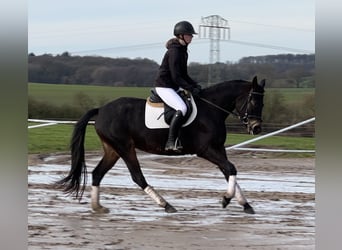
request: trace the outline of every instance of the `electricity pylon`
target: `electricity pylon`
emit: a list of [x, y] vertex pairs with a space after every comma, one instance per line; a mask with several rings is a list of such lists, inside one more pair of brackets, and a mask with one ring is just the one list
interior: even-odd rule
[[213, 68], [214, 64], [220, 61], [220, 41], [225, 40], [230, 40], [230, 28], [228, 25], [228, 21], [218, 15], [210, 15], [212, 16], [202, 17], [201, 19], [201, 23], [199, 26], [199, 38], [204, 39], [210, 39], [210, 54], [209, 58], [208, 79], [208, 83], [209, 85], [213, 83]]

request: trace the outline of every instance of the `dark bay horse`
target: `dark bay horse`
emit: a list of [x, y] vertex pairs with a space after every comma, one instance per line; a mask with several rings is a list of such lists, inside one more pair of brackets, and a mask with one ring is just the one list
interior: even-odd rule
[[[84, 143], [87, 124], [95, 116], [95, 129], [103, 145], [104, 155], [92, 173], [91, 205], [94, 212], [105, 213], [110, 211], [101, 205], [99, 197], [100, 192], [99, 188], [101, 180], [108, 171], [113, 167], [121, 156], [126, 165], [134, 182], [162, 207], [168, 212], [178, 211], [171, 205], [151, 186], [147, 182], [142, 172], [136, 153], [136, 148], [152, 154], [167, 155], [176, 154], [164, 151], [164, 147], [167, 140], [168, 129], [148, 129], [144, 123], [145, 107], [145, 99], [122, 97], [111, 102], [99, 108], [89, 110], [75, 125], [71, 141], [71, 168], [68, 175], [57, 183], [67, 193], [73, 194], [76, 198], [81, 199], [85, 188], [87, 175]], [[258, 82], [255, 76], [252, 82], [241, 80], [226, 81], [207, 88], [203, 89], [198, 97], [194, 97], [198, 112], [196, 119], [189, 125], [182, 128], [179, 137], [183, 147], [182, 152], [177, 154], [195, 154], [217, 165], [222, 172], [228, 183], [227, 193], [223, 197], [222, 206], [225, 208], [233, 197], [237, 198], [238, 203], [243, 206], [245, 213], [254, 213], [253, 209], [245, 198], [239, 185], [236, 180], [237, 171], [234, 165], [228, 160], [224, 145], [226, 138], [226, 129], [225, 120], [230, 113], [238, 116], [247, 128], [248, 133], [259, 134], [261, 130], [262, 115], [265, 80]]]

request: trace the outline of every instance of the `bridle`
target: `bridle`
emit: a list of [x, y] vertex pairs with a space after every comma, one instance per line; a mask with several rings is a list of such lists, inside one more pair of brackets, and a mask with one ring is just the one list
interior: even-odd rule
[[250, 118], [253, 118], [257, 120], [262, 121], [262, 119], [261, 115], [251, 114], [250, 115], [248, 111], [249, 109], [249, 105], [251, 105], [251, 102], [253, 95], [263, 96], [265, 94], [257, 92], [251, 90], [246, 101], [243, 105], [241, 109], [242, 110], [243, 110], [245, 106], [245, 110], [244, 115], [241, 119], [240, 115], [239, 118], [243, 124], [247, 125]]
[[245, 106], [245, 109], [244, 116], [242, 117], [237, 113], [236, 112], [227, 110], [219, 106], [204, 98], [200, 97], [201, 100], [209, 104], [225, 113], [234, 115], [236, 117], [245, 125], [247, 125], [249, 120], [249, 118], [254, 118], [258, 120], [262, 121], [261, 115], [249, 114], [248, 110], [251, 103], [251, 102], [253, 95], [257, 95], [261, 96], [265, 95], [262, 93], [256, 92], [252, 90], [249, 93], [245, 103], [242, 106], [241, 111]]

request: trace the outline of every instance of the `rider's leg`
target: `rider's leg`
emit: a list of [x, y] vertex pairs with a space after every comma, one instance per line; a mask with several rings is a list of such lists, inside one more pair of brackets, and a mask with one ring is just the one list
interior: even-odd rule
[[184, 121], [184, 117], [187, 111], [187, 108], [184, 102], [181, 98], [176, 92], [176, 91], [170, 88], [163, 88], [157, 87], [155, 88], [157, 93], [165, 103], [171, 107], [176, 110], [176, 112], [173, 117], [170, 124], [169, 134], [167, 142], [165, 148], [165, 150], [178, 151], [181, 149], [181, 145], [177, 143], [177, 139], [179, 132], [180, 128]]
[[176, 143], [178, 142], [176, 141], [178, 137], [179, 131], [183, 123], [184, 117], [182, 114], [183, 113], [179, 110], [177, 110], [172, 119], [170, 125], [168, 139], [165, 148], [166, 151], [178, 151], [182, 149], [182, 145]]

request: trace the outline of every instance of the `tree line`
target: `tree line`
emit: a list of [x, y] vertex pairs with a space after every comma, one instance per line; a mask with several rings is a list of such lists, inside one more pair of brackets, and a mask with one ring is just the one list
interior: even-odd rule
[[[77, 84], [111, 86], [137, 86], [146, 87], [153, 86], [159, 66], [155, 61], [145, 58], [127, 59], [129, 58], [112, 58], [96, 56], [72, 56], [67, 51], [61, 54], [54, 56], [50, 54], [36, 55], [33, 53], [28, 54], [28, 82], [63, 84]], [[268, 87], [314, 87], [315, 54], [281, 54], [279, 55], [273, 55], [244, 57], [236, 63], [227, 62], [223, 63], [208, 64], [190, 63], [188, 70], [191, 77], [205, 87], [208, 83], [208, 73], [211, 69], [212, 79], [212, 83], [228, 80], [239, 79], [244, 79], [248, 80], [257, 75], [259, 79], [266, 78]]]
[[[314, 95], [308, 95], [304, 96], [300, 103], [296, 103], [286, 104], [283, 96], [280, 90], [276, 90], [272, 95], [265, 95], [263, 114], [263, 132], [272, 132], [278, 129], [309, 118], [315, 116], [315, 110]], [[73, 96], [73, 104], [65, 104], [57, 105], [44, 101], [40, 101], [30, 96], [28, 100], [28, 118], [33, 119], [62, 119], [77, 120], [86, 112], [90, 109], [101, 106], [110, 101], [111, 100], [94, 99], [81, 91]], [[239, 133], [245, 133], [245, 129], [237, 119], [235, 116], [229, 116], [226, 122], [230, 132]], [[314, 136], [314, 124], [309, 124], [304, 127], [302, 126], [285, 133], [286, 134], [292, 134], [304, 136]]]

